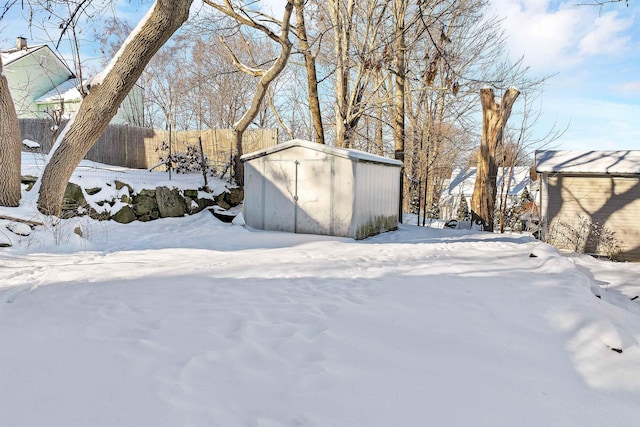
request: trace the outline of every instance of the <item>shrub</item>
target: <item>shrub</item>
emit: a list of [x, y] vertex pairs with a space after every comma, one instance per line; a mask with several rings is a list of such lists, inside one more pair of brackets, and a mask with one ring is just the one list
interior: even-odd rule
[[593, 222], [590, 218], [581, 215], [575, 224], [562, 221], [555, 222], [547, 234], [546, 242], [551, 244], [559, 248], [565, 249], [580, 253], [589, 253], [603, 255], [611, 259], [620, 253], [624, 248], [622, 242], [615, 236], [615, 232], [599, 222]]
[[461, 196], [456, 215], [456, 219], [459, 221], [464, 221], [469, 220], [470, 216], [469, 207], [465, 197]]

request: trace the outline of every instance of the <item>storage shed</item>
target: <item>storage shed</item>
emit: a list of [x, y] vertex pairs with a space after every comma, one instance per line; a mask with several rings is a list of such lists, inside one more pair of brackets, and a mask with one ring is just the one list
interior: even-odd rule
[[[536, 171], [541, 174], [540, 202], [543, 225], [543, 237], [560, 248], [570, 250], [582, 250], [588, 253], [610, 256], [612, 250], [622, 249], [614, 258], [621, 260], [640, 261], [640, 151], [536, 151]], [[622, 244], [620, 249], [611, 246], [611, 241]], [[613, 239], [606, 238], [609, 232], [613, 232]], [[599, 237], [603, 231], [605, 234], [604, 238]]]
[[242, 156], [241, 160], [244, 164], [245, 198], [243, 212], [246, 224], [257, 229], [337, 236], [361, 239], [383, 232], [397, 229], [400, 198], [400, 173], [403, 162], [351, 149], [340, 149], [297, 139]]

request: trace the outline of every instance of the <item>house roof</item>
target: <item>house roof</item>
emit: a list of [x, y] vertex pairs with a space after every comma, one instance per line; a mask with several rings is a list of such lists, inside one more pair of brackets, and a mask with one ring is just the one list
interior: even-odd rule
[[29, 46], [23, 49], [19, 49], [15, 48], [3, 51], [0, 52], [2, 59], [3, 65], [5, 68], [9, 65], [25, 57], [41, 50], [45, 50], [49, 52], [53, 58], [55, 58], [58, 63], [68, 71], [71, 76], [74, 76], [74, 74], [69, 67], [66, 62], [59, 57], [47, 44], [43, 44], [41, 45], [37, 45]]
[[44, 104], [58, 102], [62, 100], [66, 102], [77, 100], [81, 100], [81, 94], [77, 87], [78, 79], [74, 78], [71, 78], [64, 82], [35, 100], [36, 103], [40, 104]]
[[[471, 197], [473, 193], [476, 179], [477, 167], [464, 169], [460, 168], [454, 169], [450, 179], [445, 181], [440, 199], [441, 204], [454, 203], [460, 196]], [[529, 172], [531, 168], [526, 167], [515, 167], [512, 176], [510, 168], [499, 168], [497, 178], [497, 187], [499, 192], [502, 185], [503, 173], [507, 176], [511, 176], [508, 192], [509, 195], [517, 195], [521, 193], [527, 185], [531, 184]]]
[[546, 150], [542, 151], [536, 151], [536, 172], [541, 173], [585, 173], [608, 174], [640, 174], [640, 150], [576, 151], [555, 151]]
[[333, 155], [338, 157], [347, 158], [356, 161], [378, 163], [401, 167], [403, 164], [401, 161], [353, 149], [346, 149], [338, 148], [299, 139], [296, 139], [280, 144], [261, 150], [246, 154], [241, 157], [241, 161], [245, 162], [250, 160], [295, 147], [301, 147]]
[[15, 61], [38, 50], [42, 49], [46, 47], [46, 45], [33, 45], [35, 46], [30, 46], [24, 49], [17, 49], [15, 48], [0, 52], [4, 67]]

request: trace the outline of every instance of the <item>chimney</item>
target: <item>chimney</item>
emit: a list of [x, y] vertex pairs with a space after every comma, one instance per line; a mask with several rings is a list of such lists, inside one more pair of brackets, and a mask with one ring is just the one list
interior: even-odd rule
[[16, 40], [16, 46], [18, 50], [28, 49], [27, 48], [27, 40], [25, 37], [19, 36]]

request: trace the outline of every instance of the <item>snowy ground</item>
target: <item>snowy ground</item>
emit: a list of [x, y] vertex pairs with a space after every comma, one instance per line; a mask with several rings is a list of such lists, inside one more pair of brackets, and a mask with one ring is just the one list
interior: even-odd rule
[[[0, 426], [423, 426], [637, 426], [640, 397], [640, 299], [640, 264], [611, 263], [587, 257], [565, 257], [549, 246], [520, 235], [503, 235], [403, 225], [399, 230], [361, 241], [339, 238], [258, 231], [222, 223], [206, 211], [195, 216], [124, 225], [76, 219], [43, 227], [0, 251]], [[80, 225], [85, 238], [72, 233]]]

